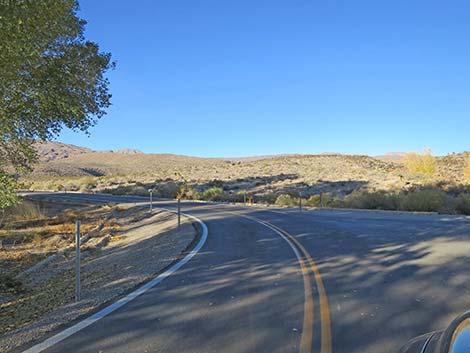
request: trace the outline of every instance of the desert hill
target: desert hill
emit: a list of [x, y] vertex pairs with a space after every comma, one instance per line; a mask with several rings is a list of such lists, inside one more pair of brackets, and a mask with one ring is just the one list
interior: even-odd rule
[[149, 154], [130, 149], [122, 151], [95, 151], [85, 148], [54, 142], [40, 148], [41, 162], [37, 165], [33, 174], [28, 177], [39, 188], [58, 188], [62, 185], [69, 185], [68, 189], [82, 189], [98, 191], [107, 191], [121, 187], [142, 186], [142, 193], [146, 192], [146, 188], [169, 181], [180, 182], [186, 181], [199, 191], [215, 186], [223, 188], [227, 193], [236, 193], [243, 189], [258, 195], [303, 192], [306, 196], [325, 192], [343, 196], [360, 189], [371, 190], [399, 190], [415, 185], [423, 185], [431, 183], [446, 185], [467, 182], [463, 171], [470, 159], [470, 152], [450, 155], [436, 158], [436, 172], [432, 178], [409, 173], [403, 163], [397, 163], [397, 157], [403, 158], [403, 153], [390, 153], [387, 158], [377, 158], [361, 155], [328, 154], [306, 155], [297, 154], [265, 156], [241, 158], [205, 158], [168, 154]]
[[65, 159], [73, 156], [88, 153], [93, 151], [85, 147], [81, 147], [69, 144], [53, 141], [42, 142], [38, 141], [35, 145], [36, 150], [38, 154], [39, 160], [43, 162], [47, 162], [60, 159]]
[[85, 154], [98, 153], [110, 153], [128, 155], [134, 155], [144, 153], [137, 149], [126, 148], [115, 150], [99, 151], [95, 151], [89, 148], [77, 146], [71, 144], [67, 144], [55, 141], [37, 141], [34, 146], [37, 152], [40, 162], [48, 162], [70, 158], [76, 156]]

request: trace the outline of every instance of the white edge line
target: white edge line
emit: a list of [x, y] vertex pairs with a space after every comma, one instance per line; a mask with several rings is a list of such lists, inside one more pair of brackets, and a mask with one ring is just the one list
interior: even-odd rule
[[278, 230], [267, 223], [263, 222], [263, 221], [252, 218], [252, 220], [256, 222], [261, 224], [277, 233], [279, 235], [287, 242], [294, 252], [300, 264], [300, 261], [302, 261], [301, 255], [295, 246], [290, 239], [289, 239], [283, 234]]
[[[195, 256], [204, 245], [208, 235], [208, 229], [204, 222], [197, 218], [189, 214], [181, 213], [183, 215], [194, 220], [200, 224], [202, 228], [202, 233], [201, 238], [196, 246], [185, 257], [165, 271], [126, 296], [122, 298], [72, 326], [41, 342], [22, 352], [23, 353], [38, 353], [43, 351], [64, 340], [79, 331], [87, 327], [118, 309], [134, 299], [161, 282], [183, 266]], [[167, 210], [169, 209], [159, 208], [174, 213], [177, 211]]]

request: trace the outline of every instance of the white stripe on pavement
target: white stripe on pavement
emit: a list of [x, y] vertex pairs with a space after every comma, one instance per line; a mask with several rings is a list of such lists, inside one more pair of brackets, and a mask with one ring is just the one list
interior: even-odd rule
[[[198, 243], [193, 250], [182, 259], [167, 270], [124, 297], [87, 318], [32, 347], [24, 351], [23, 353], [38, 353], [43, 351], [62, 341], [81, 330], [87, 327], [118, 309], [161, 282], [183, 266], [195, 256], [203, 246], [208, 236], [208, 229], [204, 222], [193, 216], [183, 213], [181, 214], [192, 219], [199, 223], [202, 228], [202, 235]], [[175, 211], [167, 210], [174, 213], [177, 213]]]

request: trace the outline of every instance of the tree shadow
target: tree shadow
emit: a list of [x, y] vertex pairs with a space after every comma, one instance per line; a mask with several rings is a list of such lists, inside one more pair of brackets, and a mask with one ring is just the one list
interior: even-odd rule
[[[124, 307], [46, 351], [61, 352], [67, 351], [82, 352], [98, 351], [111, 352], [148, 351], [199, 352], [297, 352], [303, 318], [304, 294], [302, 278], [296, 258], [292, 251], [277, 234], [258, 224], [229, 214], [210, 214], [205, 208], [197, 207], [189, 212], [203, 216], [209, 228], [210, 235], [203, 249], [185, 266], [161, 283]], [[142, 244], [127, 246], [122, 255], [128, 257], [130, 267], [142, 248], [150, 247], [152, 239], [147, 239]], [[116, 269], [123, 272], [122, 280], [115, 283], [100, 282], [98, 292], [106, 292], [112, 286], [124, 286], [133, 279], [126, 275], [126, 265]], [[159, 246], [171, 246], [168, 238]], [[187, 212], [190, 205], [184, 205]]]
[[258, 211], [259, 217], [270, 217], [274, 223], [295, 235], [309, 251], [320, 269], [328, 295], [332, 318], [333, 346], [334, 352], [395, 352], [410, 339], [424, 333], [445, 328], [454, 317], [470, 309], [470, 282], [467, 277], [470, 267], [470, 219], [456, 216], [417, 215], [380, 212], [348, 211], [332, 211], [320, 210], [301, 215], [290, 213], [288, 217], [278, 214], [268, 216], [265, 211]]

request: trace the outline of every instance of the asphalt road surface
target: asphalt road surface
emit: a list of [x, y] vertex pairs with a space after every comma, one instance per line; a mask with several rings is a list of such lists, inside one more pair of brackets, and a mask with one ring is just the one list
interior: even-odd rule
[[[190, 262], [149, 291], [107, 316], [46, 350], [47, 353], [72, 352], [123, 352], [259, 353], [263, 352], [376, 353], [395, 352], [412, 337], [445, 327], [454, 317], [470, 308], [470, 218], [457, 216], [404, 214], [388, 212], [317, 210], [300, 212], [294, 209], [274, 209], [185, 202], [182, 210], [202, 220], [209, 229], [208, 238], [202, 249]], [[144, 202], [144, 198], [75, 194], [50, 194], [51, 197], [83, 198], [95, 202]], [[158, 201], [153, 206], [175, 209], [176, 203], [172, 201]]]

